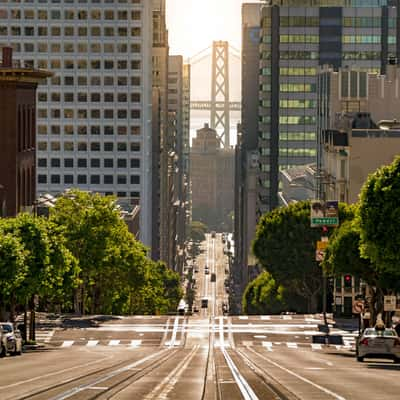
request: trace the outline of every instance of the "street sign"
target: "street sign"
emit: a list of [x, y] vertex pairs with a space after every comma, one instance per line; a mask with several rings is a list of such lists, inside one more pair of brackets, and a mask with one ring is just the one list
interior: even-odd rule
[[319, 200], [312, 200], [311, 203], [310, 217], [311, 221], [311, 227], [332, 226], [339, 226], [338, 207], [338, 201], [326, 201], [326, 202]]
[[384, 296], [384, 311], [396, 311], [396, 296]]
[[353, 314], [361, 314], [363, 312], [365, 307], [364, 302], [363, 300], [355, 300], [353, 301], [352, 310]]
[[315, 260], [319, 262], [323, 261], [325, 253], [325, 251], [323, 250], [318, 250], [317, 248], [316, 253]]

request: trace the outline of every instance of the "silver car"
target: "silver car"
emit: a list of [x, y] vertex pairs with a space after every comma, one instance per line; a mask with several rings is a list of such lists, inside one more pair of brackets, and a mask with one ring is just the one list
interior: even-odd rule
[[22, 351], [22, 339], [21, 334], [19, 330], [15, 329], [13, 324], [8, 322], [0, 322], [0, 328], [2, 331], [4, 337], [5, 335], [6, 343], [6, 352], [15, 355], [21, 355]]
[[356, 349], [357, 361], [363, 362], [364, 358], [378, 358], [391, 359], [395, 362], [400, 362], [400, 339], [394, 329], [387, 328], [383, 329], [367, 328], [358, 340]]

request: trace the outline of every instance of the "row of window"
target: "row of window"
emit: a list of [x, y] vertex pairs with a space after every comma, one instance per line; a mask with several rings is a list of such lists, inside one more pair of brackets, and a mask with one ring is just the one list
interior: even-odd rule
[[308, 67], [302, 67], [298, 68], [292, 67], [281, 67], [280, 70], [280, 75], [302, 76], [312, 76], [316, 75], [317, 71], [317, 69], [316, 68]]
[[[319, 59], [319, 53], [310, 51], [280, 51], [280, 60], [315, 60]], [[351, 60], [355, 59], [364, 60], [379, 60], [381, 57], [381, 53], [378, 51], [350, 51], [341, 53], [344, 60]], [[271, 52], [264, 51], [262, 54], [262, 58], [265, 60], [271, 60]]]
[[[319, 17], [313, 16], [280, 16], [280, 27], [319, 27], [320, 22]], [[360, 17], [343, 17], [343, 27], [364, 28], [380, 28], [382, 20], [380, 16], [371, 17], [365, 16]], [[396, 18], [388, 18], [388, 24], [389, 28], [396, 28]]]
[[76, 118], [81, 119], [85, 119], [89, 117], [93, 119], [98, 119], [102, 118], [107, 119], [112, 119], [116, 118], [121, 119], [127, 119], [128, 115], [133, 119], [141, 119], [141, 110], [139, 109], [130, 110], [122, 109], [115, 110], [113, 109], [107, 109], [103, 110], [95, 109], [90, 110], [84, 109], [62, 109], [64, 110], [56, 109], [51, 109], [49, 113], [48, 110], [43, 108], [38, 108], [38, 118], [48, 118], [48, 116], [56, 119], [61, 118], [61, 114], [65, 119], [72, 119]]
[[72, 9], [68, 10], [51, 9], [53, 10], [39, 9], [12, 9], [0, 8], [0, 19], [19, 19], [31, 20], [35, 19], [42, 20], [62, 20], [60, 19], [69, 20], [88, 20], [86, 19], [95, 20], [129, 20], [129, 18], [134, 21], [141, 20], [141, 10], [131, 10], [130, 12], [127, 10], [109, 10], [93, 9], [89, 11], [84, 9], [80, 10]]
[[[89, 164], [91, 168], [101, 168], [101, 159], [97, 158], [93, 158], [89, 160], [85, 158], [78, 158], [75, 164], [75, 160], [71, 158], [65, 158], [63, 164], [64, 168], [74, 168], [74, 164], [79, 168], [88, 168]], [[115, 166], [118, 168], [128, 168], [128, 159], [122, 159], [118, 158], [114, 164], [114, 158], [107, 158], [103, 160], [103, 168], [114, 168]], [[61, 159], [57, 158], [51, 158], [49, 164], [47, 158], [38, 158], [38, 167], [45, 168], [49, 166], [53, 168], [61, 168]], [[132, 158], [130, 161], [130, 168], [140, 168], [140, 159]]]
[[316, 101], [312, 100], [297, 100], [281, 99], [279, 103], [280, 108], [315, 108], [316, 106]]
[[[20, 43], [16, 43], [12, 44], [13, 50], [16, 52], [28, 52], [49, 53], [47, 52], [56, 53], [80, 53], [87, 54], [88, 52], [93, 53], [112, 53], [116, 52], [122, 54], [130, 52], [130, 54], [139, 54], [141, 51], [141, 43], [133, 43], [129, 44], [124, 42], [118, 43], [112, 43], [94, 42], [89, 44], [85, 42], [70, 42], [64, 41], [63, 46], [59, 42], [55, 43], [42, 42], [32, 43], [31, 42], [22, 44]], [[55, 62], [58, 60], [51, 60], [51, 62]], [[0, 45], [4, 47], [6, 43]]]
[[[52, 151], [61, 151], [62, 146], [64, 151], [101, 151], [101, 146], [100, 142], [91, 142], [90, 145], [86, 142], [80, 142], [76, 143], [68, 141], [69, 142], [63, 142], [63, 147], [60, 142], [51, 142], [49, 147], [47, 142], [39, 141], [38, 144], [38, 151], [46, 151], [50, 149]], [[123, 152], [128, 151], [128, 144], [124, 142], [118, 142], [115, 147], [113, 142], [105, 142], [103, 145], [103, 152], [111, 152], [115, 150], [119, 152]], [[137, 144], [132, 143], [130, 148], [136, 149]]]
[[314, 132], [280, 132], [280, 136], [279, 134], [280, 141], [315, 141], [316, 139], [316, 133]]
[[[0, 35], [3, 36], [9, 35], [14, 36], [23, 36], [27, 37], [46, 36], [57, 37], [65, 35], [68, 36], [75, 36], [75, 32], [74, 27], [64, 27], [64, 32], [62, 32], [62, 28], [58, 26], [49, 27], [39, 26], [27, 26], [23, 27], [17, 26], [8, 26], [0, 25]], [[117, 27], [117, 28], [106, 26], [102, 27], [98, 26], [94, 26], [89, 28], [85, 27], [77, 27], [78, 36], [105, 37], [141, 37], [141, 27], [136, 27], [129, 28], [125, 27]]]
[[[76, 134], [81, 135], [101, 135], [99, 134], [108, 135], [114, 135], [115, 133], [119, 135], [128, 135], [128, 127], [124, 125], [115, 127], [113, 126], [102, 126], [94, 125], [89, 127], [85, 125], [79, 125], [75, 127], [72, 125], [65, 125], [62, 127], [59, 125], [52, 125], [48, 126], [39, 124], [37, 130], [39, 135], [45, 135], [49, 134], [56, 135], [60, 135], [62, 131], [63, 135], [72, 135]], [[131, 126], [129, 130], [131, 135], [141, 135], [141, 126]], [[131, 143], [131, 151], [140, 151], [140, 143], [133, 142], [135, 143]]]
[[[64, 184], [75, 184], [73, 183], [82, 184], [86, 184], [90, 182], [90, 184], [101, 184], [101, 175], [90, 175], [88, 180], [88, 175], [77, 175], [75, 182], [74, 175], [68, 174], [63, 175]], [[128, 184], [128, 176], [124, 175], [118, 175], [115, 180], [115, 184]], [[50, 184], [61, 184], [61, 175], [55, 174], [50, 174]], [[103, 184], [114, 184], [114, 175], [103, 175]], [[38, 174], [38, 184], [48, 184], [48, 176], [43, 174]], [[136, 185], [140, 184], [140, 175], [130, 175], [130, 184]]]
[[[75, 4], [73, 3], [85, 4], [89, 3], [96, 4], [104, 3], [105, 4], [117, 4], [115, 3], [124, 4], [141, 4], [142, 0], [37, 0], [36, 2], [40, 4], [45, 4], [49, 3], [56, 4], [66, 3], [67, 4]], [[21, 4], [19, 3], [31, 4], [35, 3], [35, 0], [0, 0], [0, 3]]]
[[[63, 85], [70, 86], [116, 86], [128, 86], [128, 81], [131, 86], [141, 86], [141, 80], [140, 76], [133, 76], [129, 78], [129, 80], [127, 76], [106, 76], [102, 77], [98, 76], [76, 76], [78, 77], [70, 76], [64, 76]], [[51, 81], [52, 86], [61, 86], [61, 77], [58, 75], [52, 78]], [[34, 66], [34, 60], [24, 60], [24, 66]], [[39, 69], [40, 67], [38, 64], [37, 66]]]
[[[343, 44], [380, 44], [381, 42], [381, 35], [343, 35], [342, 40]], [[389, 35], [388, 38], [388, 44], [396, 44], [396, 36], [393, 36]]]
[[298, 149], [290, 148], [284, 149], [280, 148], [279, 151], [279, 155], [281, 156], [288, 157], [292, 156], [293, 157], [311, 157], [316, 156], [316, 149]]
[[[113, 102], [124, 103], [130, 101], [134, 103], [139, 103], [141, 100], [141, 93], [131, 93], [129, 97], [127, 92], [119, 93], [110, 92], [102, 93], [94, 92], [96, 93], [78, 92], [79, 93], [67, 92], [63, 94], [63, 101], [66, 102], [86, 102], [90, 101], [91, 103], [96, 102]], [[51, 92], [48, 96], [48, 92], [38, 92], [38, 102], [45, 102], [49, 101], [54, 102], [61, 102], [61, 92]]]
[[314, 116], [280, 116], [279, 119], [279, 123], [282, 124], [290, 124], [288, 125], [296, 124], [311, 125], [316, 123], [316, 117]]
[[319, 35], [296, 34], [288, 34], [290, 35], [284, 34], [286, 35], [280, 35], [280, 42], [283, 43], [313, 43], [318, 44], [319, 42]]
[[316, 92], [316, 84], [312, 83], [308, 84], [309, 83], [282, 83], [284, 84], [280, 84], [280, 91], [283, 92]]

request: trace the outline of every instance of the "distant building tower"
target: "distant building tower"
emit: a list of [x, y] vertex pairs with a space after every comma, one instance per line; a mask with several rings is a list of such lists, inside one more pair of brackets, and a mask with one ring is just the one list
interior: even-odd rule
[[2, 47], [2, 62], [0, 66], [0, 123], [1, 127], [0, 144], [0, 216], [13, 216], [22, 211], [31, 211], [35, 201], [36, 188], [36, 90], [38, 83], [53, 75], [48, 71], [22, 67], [17, 63], [12, 62], [12, 47]]
[[190, 157], [191, 161], [191, 172], [193, 215], [193, 220], [199, 220], [209, 226], [210, 229], [219, 230], [232, 230], [230, 216], [233, 209], [234, 164], [234, 150], [221, 148], [219, 139], [216, 131], [206, 124], [203, 128], [197, 131], [197, 136], [193, 140]]

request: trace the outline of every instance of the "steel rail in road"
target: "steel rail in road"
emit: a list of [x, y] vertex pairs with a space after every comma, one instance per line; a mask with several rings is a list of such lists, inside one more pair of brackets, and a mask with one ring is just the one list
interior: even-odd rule
[[[289, 369], [283, 366], [269, 358], [255, 351], [252, 348], [248, 347], [247, 348], [248, 351], [254, 354], [271, 365], [283, 371], [289, 375], [296, 378], [301, 381], [315, 388], [328, 395], [336, 400], [347, 400], [337, 393], [333, 392], [325, 387], [320, 385]], [[268, 374], [264, 369], [260, 368], [264, 374]], [[299, 398], [296, 395], [295, 399]], [[270, 374], [267, 375], [272, 378]]]
[[[116, 394], [134, 382], [135, 382], [162, 365], [183, 349], [169, 350], [165, 349], [133, 362], [123, 361], [108, 367], [75, 377], [62, 382], [16, 398], [15, 400], [34, 400], [35, 398], [42, 399], [44, 394], [46, 399], [51, 400], [64, 400], [72, 397], [79, 393], [81, 397], [83, 392], [87, 389], [87, 396], [83, 396], [87, 400], [92, 400], [112, 391]], [[111, 380], [121, 375], [121, 378], [107, 386], [97, 386]], [[91, 388], [98, 388], [97, 392], [90, 391]], [[56, 394], [52, 394], [52, 392], [61, 390], [61, 393]], [[66, 390], [62, 391], [63, 387], [70, 387]], [[144, 364], [143, 368], [138, 369], [142, 364]], [[129, 376], [122, 376], [126, 374], [127, 372]]]

